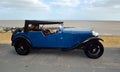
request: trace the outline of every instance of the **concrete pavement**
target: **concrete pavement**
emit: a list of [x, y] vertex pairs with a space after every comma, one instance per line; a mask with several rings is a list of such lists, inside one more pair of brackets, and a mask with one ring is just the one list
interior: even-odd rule
[[120, 72], [120, 48], [105, 48], [105, 50], [104, 54], [101, 58], [97, 59], [93, 59], [87, 58], [82, 50], [77, 50], [65, 52], [63, 52], [59, 50], [43, 49], [39, 49], [33, 50], [30, 54], [25, 56], [21, 56], [17, 54], [12, 46], [5, 44], [0, 44], [0, 72]]

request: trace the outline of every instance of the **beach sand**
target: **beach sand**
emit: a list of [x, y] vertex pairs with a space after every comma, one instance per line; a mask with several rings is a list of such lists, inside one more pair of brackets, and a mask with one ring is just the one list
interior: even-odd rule
[[120, 48], [120, 36], [116, 36], [108, 35], [103, 35], [99, 36], [101, 38], [105, 41], [103, 42], [101, 43], [105, 46], [103, 47], [116, 48]]
[[[104, 40], [105, 41], [101, 43], [105, 46], [103, 47], [106, 47], [109, 48], [107, 47], [112, 48], [119, 48], [120, 46], [120, 36], [116, 36], [104, 35], [102, 35], [98, 36]], [[11, 35], [13, 34], [9, 33], [0, 33], [0, 44], [10, 44], [11, 42]]]
[[0, 44], [10, 44], [11, 42], [11, 37], [12, 33], [0, 33]]

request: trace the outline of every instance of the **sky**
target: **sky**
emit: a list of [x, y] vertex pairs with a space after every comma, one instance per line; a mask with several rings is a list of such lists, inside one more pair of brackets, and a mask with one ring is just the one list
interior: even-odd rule
[[120, 21], [120, 0], [0, 0], [0, 20], [23, 20], [27, 19], [42, 20], [111, 20]]

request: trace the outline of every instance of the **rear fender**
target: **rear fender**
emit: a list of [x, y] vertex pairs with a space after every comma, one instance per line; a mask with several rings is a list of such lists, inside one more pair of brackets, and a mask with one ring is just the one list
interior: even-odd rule
[[17, 41], [21, 39], [22, 41], [22, 39], [26, 40], [31, 46], [31, 41], [27, 38], [23, 36], [19, 36], [21, 37], [18, 37], [12, 41], [12, 46], [14, 46], [14, 45]]

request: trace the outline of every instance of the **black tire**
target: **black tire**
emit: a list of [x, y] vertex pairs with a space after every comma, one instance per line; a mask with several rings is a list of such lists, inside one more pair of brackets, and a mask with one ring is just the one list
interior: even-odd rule
[[98, 41], [92, 41], [88, 43], [87, 42], [86, 48], [84, 50], [85, 55], [90, 58], [95, 59], [96, 59], [102, 56], [104, 52], [104, 48], [102, 44]]
[[15, 51], [20, 55], [25, 55], [29, 54], [30, 50], [31, 47], [29, 42], [27, 40], [20, 38], [19, 40], [18, 38], [14, 46], [15, 47]]

